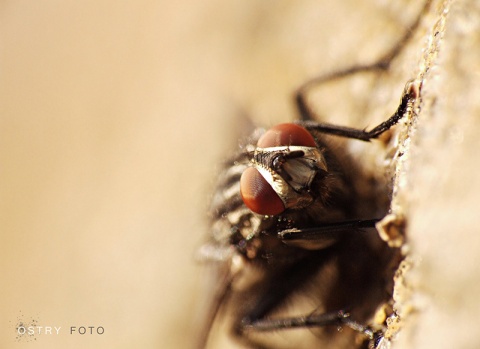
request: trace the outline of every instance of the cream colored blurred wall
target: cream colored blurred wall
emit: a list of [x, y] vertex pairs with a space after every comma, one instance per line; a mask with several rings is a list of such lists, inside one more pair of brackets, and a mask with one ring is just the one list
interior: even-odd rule
[[[0, 114], [0, 192], [1, 198], [0, 287], [0, 348], [172, 348], [188, 347], [189, 311], [195, 302], [193, 252], [205, 231], [203, 215], [206, 204], [203, 197], [212, 167], [222, 152], [214, 147], [227, 136], [220, 130], [229, 124], [217, 99], [225, 69], [224, 62], [228, 52], [228, 42], [223, 46], [215, 42], [215, 24], [205, 23], [205, 17], [219, 2], [115, 1], [5, 1], [0, 4]], [[62, 326], [60, 335], [42, 335], [16, 340], [15, 326], [22, 320], [27, 324], [33, 320], [40, 326]], [[104, 326], [104, 335], [70, 335], [69, 326]], [[229, 8], [220, 4], [219, 10], [229, 16]]]

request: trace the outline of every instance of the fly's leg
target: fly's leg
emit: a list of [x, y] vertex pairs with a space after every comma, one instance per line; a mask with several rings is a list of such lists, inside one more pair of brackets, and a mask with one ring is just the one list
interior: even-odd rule
[[[250, 308], [246, 310], [237, 326], [237, 330], [239, 334], [253, 330], [266, 331], [275, 329], [280, 320], [269, 319], [268, 315], [280, 304], [295, 290], [300, 287], [308, 281], [312, 274], [314, 274], [326, 263], [335, 256], [335, 250], [324, 250], [322, 254], [315, 257], [306, 257], [290, 265], [277, 270], [261, 292], [261, 294]], [[340, 318], [336, 315], [329, 315], [324, 317], [321, 321], [324, 326], [328, 324], [339, 324]], [[285, 324], [280, 327], [286, 328]]]
[[244, 324], [244, 328], [247, 332], [248, 330], [263, 331], [273, 331], [285, 329], [303, 328], [332, 326], [346, 326], [356, 331], [365, 335], [370, 340], [374, 339], [376, 334], [372, 329], [366, 326], [362, 325], [350, 318], [350, 314], [343, 310], [319, 314], [312, 313], [308, 315], [295, 317], [276, 319], [269, 319], [263, 318]]
[[268, 285], [250, 309], [245, 312], [237, 326], [237, 330], [240, 335], [245, 334], [251, 331], [260, 332], [264, 332], [297, 328], [323, 327], [330, 326], [345, 326], [365, 335], [369, 339], [374, 338], [374, 331], [368, 327], [360, 324], [352, 319], [347, 311], [343, 310], [336, 310], [328, 309], [321, 313], [317, 310], [309, 314], [302, 316], [273, 318], [268, 315], [291, 294], [295, 290], [303, 285], [310, 280], [311, 275], [317, 272], [337, 255], [338, 251], [334, 248], [323, 250], [321, 255], [317, 254], [313, 257], [307, 257], [289, 266], [281, 271], [271, 279]]
[[[419, 26], [423, 17], [429, 10], [433, 0], [427, 0], [416, 19], [396, 45], [380, 58], [377, 62], [369, 64], [361, 64], [327, 74], [315, 77], [302, 84], [295, 92], [295, 101], [299, 114], [301, 124], [311, 125], [312, 128], [316, 128], [320, 132], [367, 141], [377, 137], [398, 122], [404, 113], [400, 109], [406, 109], [406, 106], [400, 106], [395, 114], [390, 117], [387, 121], [379, 125], [370, 131], [360, 130], [347, 127], [316, 123], [315, 120], [319, 119], [307, 104], [307, 97], [310, 89], [319, 85], [355, 74], [369, 72], [386, 72], [390, 67], [392, 62], [407, 44]], [[405, 98], [410, 99], [416, 96], [404, 96], [408, 93], [406, 90], [402, 101], [402, 105]]]
[[403, 93], [400, 104], [395, 112], [390, 118], [368, 131], [359, 129], [318, 122], [310, 120], [297, 122], [308, 130], [328, 134], [365, 141], [368, 141], [376, 138], [396, 124], [412, 107], [419, 94], [419, 86], [414, 82], [410, 81], [407, 84]]
[[281, 231], [278, 234], [279, 239], [286, 244], [294, 244], [300, 241], [305, 242], [311, 241], [316, 244], [322, 242], [327, 245], [331, 242], [337, 241], [346, 234], [352, 234], [357, 233], [369, 228], [375, 228], [375, 225], [380, 219], [372, 219], [370, 220], [359, 220], [345, 221], [325, 224], [317, 227], [305, 228], [298, 229], [298, 228], [289, 229]]
[[[287, 300], [291, 294], [303, 286], [308, 285], [312, 275], [320, 276], [319, 280], [332, 276], [332, 262], [336, 263], [339, 253], [343, 254], [342, 258], [351, 253], [351, 246], [358, 250], [363, 251], [364, 246], [361, 239], [353, 242], [348, 239], [348, 245], [335, 244], [316, 253], [309, 254], [305, 257], [287, 267], [282, 267], [276, 274], [271, 276], [256, 300], [252, 302], [241, 316], [236, 328], [236, 333], [241, 338], [248, 338], [258, 332], [269, 332], [299, 328], [349, 328], [362, 335], [365, 339], [373, 343], [381, 333], [364, 324], [351, 316], [347, 310], [351, 309], [354, 316], [354, 309], [358, 309], [358, 300], [352, 300], [350, 290], [360, 287], [355, 281], [354, 284], [346, 283], [340, 280], [339, 284], [323, 291], [319, 289], [318, 297], [323, 300], [323, 306], [310, 313], [292, 316], [284, 315], [275, 316], [275, 310]], [[306, 239], [313, 238], [323, 240], [321, 234], [326, 231], [332, 240], [341, 240], [342, 234], [355, 232], [373, 227], [378, 220], [358, 220], [353, 221], [333, 223], [315, 228], [282, 231], [283, 240], [288, 240], [290, 235], [303, 234]], [[345, 277], [356, 270], [351, 269], [351, 263], [358, 266], [366, 261], [361, 257], [347, 263], [336, 264], [338, 276]], [[368, 291], [359, 291], [359, 296], [364, 297]], [[329, 299], [333, 299], [334, 303], [330, 303]], [[341, 290], [337, 292], [339, 286]]]

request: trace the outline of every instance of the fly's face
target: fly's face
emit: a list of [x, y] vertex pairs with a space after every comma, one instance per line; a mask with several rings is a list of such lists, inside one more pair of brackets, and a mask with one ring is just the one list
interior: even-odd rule
[[279, 215], [287, 209], [298, 209], [306, 207], [314, 201], [312, 195], [311, 186], [316, 176], [327, 172], [326, 162], [312, 135], [304, 128], [295, 124], [280, 124], [270, 129], [259, 139], [251, 161], [251, 166], [244, 171], [240, 180], [241, 195], [245, 204], [251, 211], [261, 215]]

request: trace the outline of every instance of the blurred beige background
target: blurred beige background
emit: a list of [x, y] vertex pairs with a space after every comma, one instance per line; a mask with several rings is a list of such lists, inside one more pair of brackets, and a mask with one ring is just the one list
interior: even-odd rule
[[[0, 260], [1, 285], [0, 348], [189, 348], [200, 275], [192, 255], [208, 231], [204, 217], [217, 162], [235, 146], [243, 115], [266, 125], [294, 118], [290, 92], [304, 80], [316, 74], [375, 60], [402, 35], [420, 8], [418, 2], [344, 1], [334, 5], [327, 1], [219, 1], [137, 1], [42, 1], [3, 1], [0, 5]], [[405, 82], [416, 75], [427, 33], [435, 19], [435, 10], [442, 1], [433, 1], [437, 5], [415, 41], [387, 76], [374, 84], [374, 93], [353, 87], [351, 93], [362, 96], [363, 110], [346, 102], [350, 94], [338, 93], [319, 103], [327, 120], [366, 128], [385, 118], [396, 106]], [[62, 327], [60, 335], [39, 335], [17, 339], [15, 327], [20, 323]], [[104, 326], [104, 335], [69, 335], [69, 326]], [[419, 210], [428, 208], [420, 200]], [[428, 223], [416, 220], [419, 227]]]
[[[228, 135], [229, 115], [223, 111], [220, 87], [224, 79], [230, 43], [217, 33], [221, 16], [213, 11], [222, 2], [112, 1], [5, 1], [0, 4], [1, 75], [0, 98], [1, 228], [0, 257], [1, 289], [0, 348], [187, 348], [190, 327], [189, 316], [194, 303], [195, 266], [192, 253], [206, 231], [203, 217], [212, 167], [224, 151], [219, 146]], [[16, 340], [15, 327], [20, 320], [28, 324], [34, 319], [39, 326], [62, 326], [60, 335], [43, 335]], [[69, 326], [104, 326], [104, 335], [69, 335]], [[221, 6], [220, 11], [232, 17], [229, 6]], [[213, 12], [214, 24], [205, 21]]]

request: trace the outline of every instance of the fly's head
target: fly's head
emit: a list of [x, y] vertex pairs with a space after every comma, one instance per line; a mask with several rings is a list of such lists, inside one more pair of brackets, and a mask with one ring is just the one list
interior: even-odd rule
[[325, 159], [314, 138], [305, 128], [295, 124], [285, 123], [273, 127], [260, 137], [254, 150], [250, 166], [243, 173], [240, 180], [240, 189], [243, 202], [251, 211], [260, 215], [277, 216], [290, 209], [294, 210], [308, 207], [315, 199], [315, 194], [312, 190], [312, 185], [316, 178], [323, 176], [327, 173], [327, 165]]
[[334, 219], [340, 215], [335, 200], [343, 195], [343, 183], [338, 174], [338, 167], [325, 146], [318, 141], [306, 128], [294, 123], [283, 123], [270, 128], [253, 143], [248, 144], [245, 150], [248, 158], [239, 181], [239, 197], [244, 203], [243, 209], [249, 213], [237, 224], [230, 221], [231, 225], [229, 242], [249, 260], [263, 261], [269, 263], [287, 263], [301, 257], [306, 250], [323, 248], [332, 244], [332, 241], [316, 243], [311, 241], [301, 242], [287, 241], [279, 237], [279, 232], [296, 228], [306, 227]]

